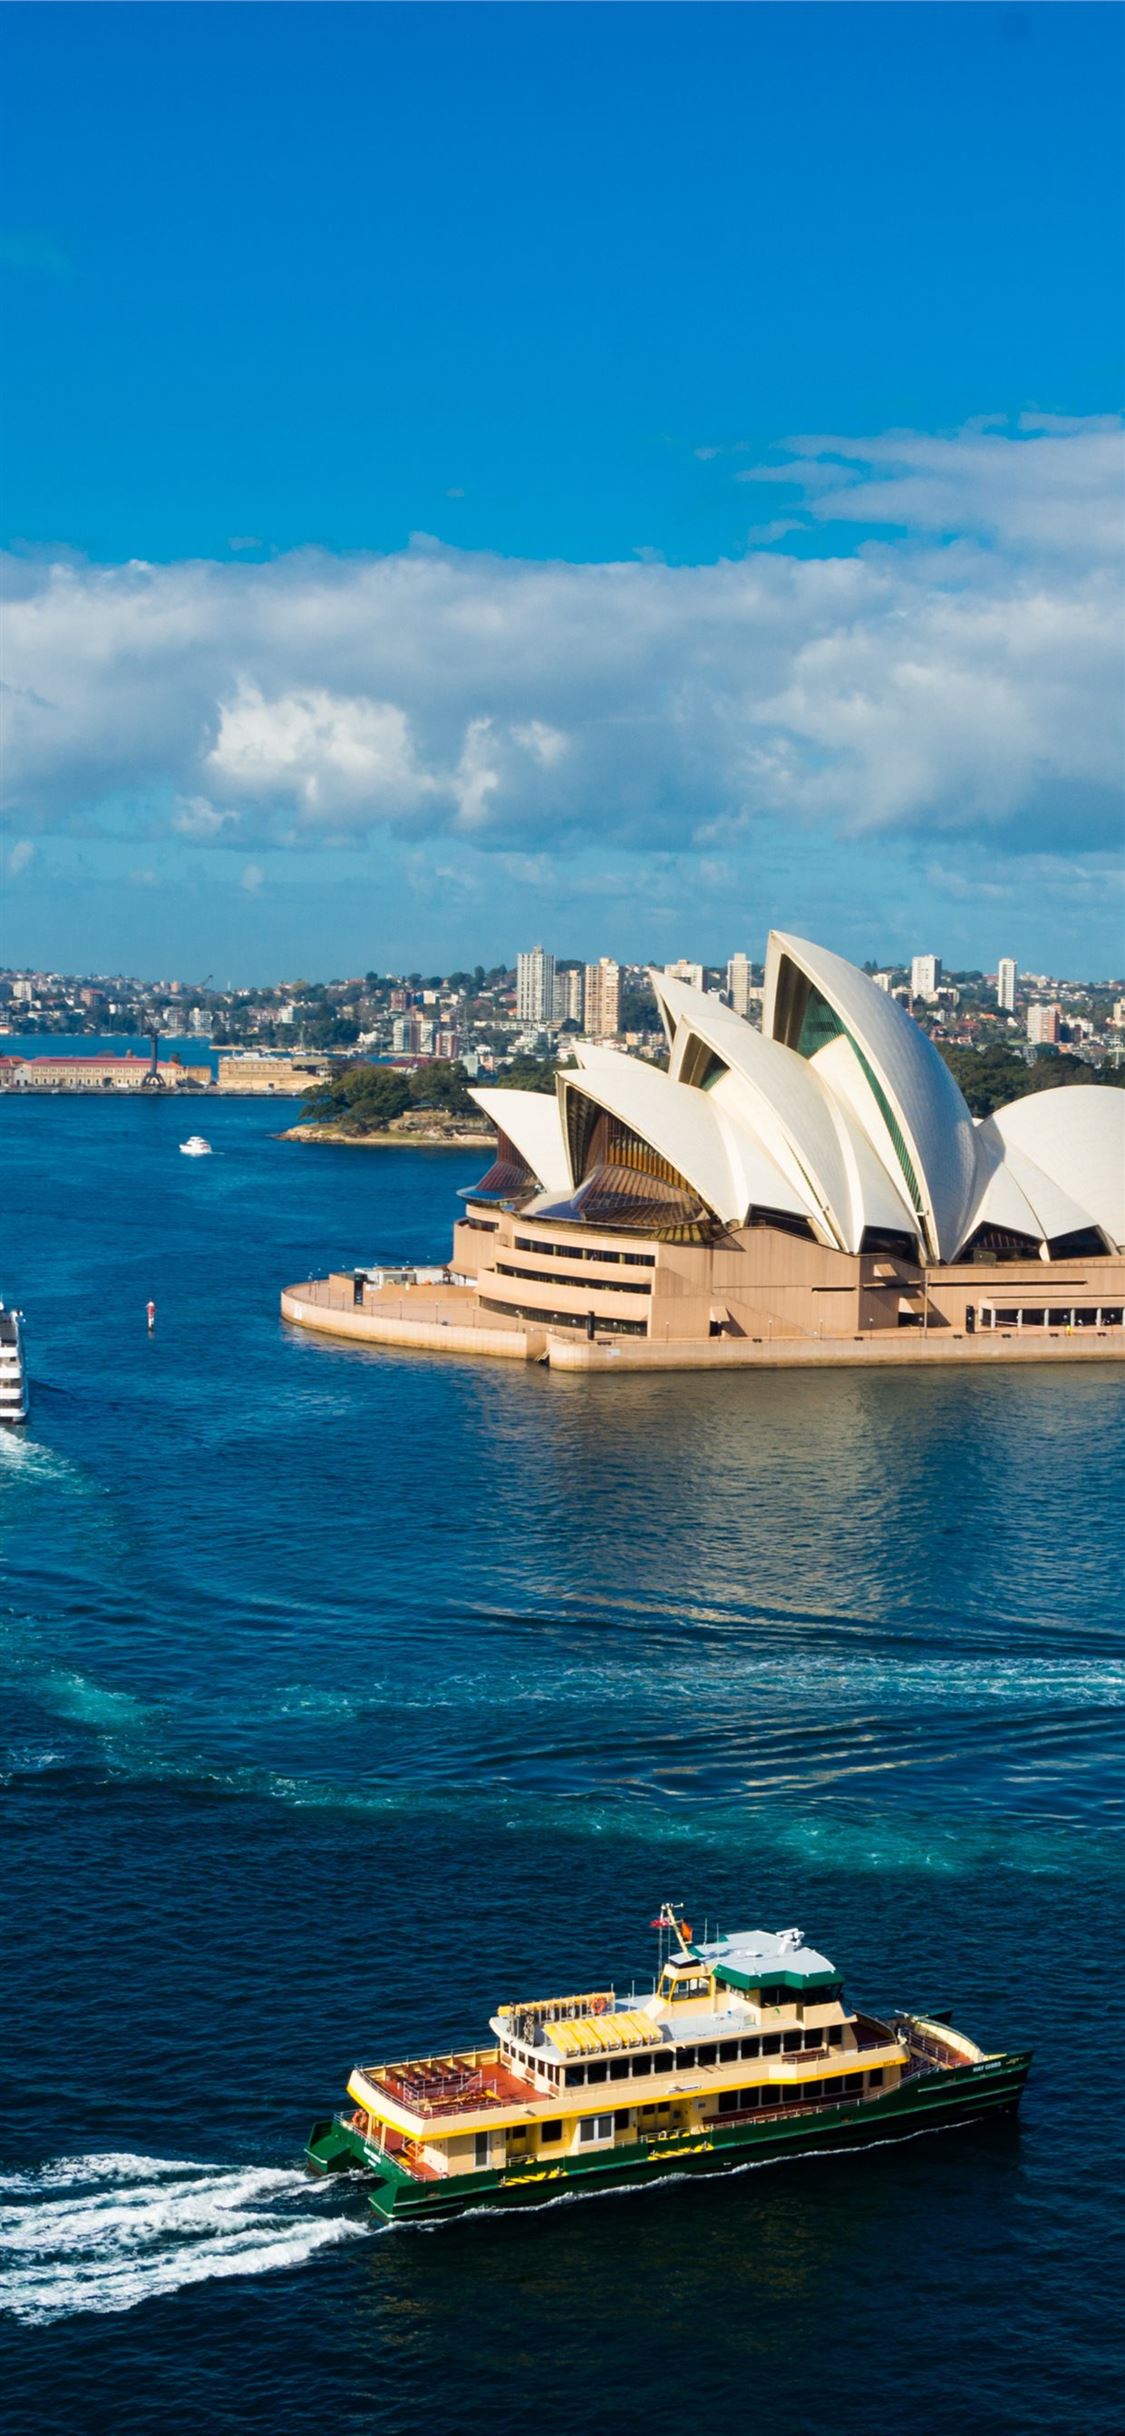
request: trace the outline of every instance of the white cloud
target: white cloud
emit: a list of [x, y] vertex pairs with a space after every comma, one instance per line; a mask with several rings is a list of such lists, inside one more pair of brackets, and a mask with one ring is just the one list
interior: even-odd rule
[[[261, 564], [9, 564], [6, 765], [19, 827], [86, 827], [99, 806], [151, 836], [154, 798], [181, 841], [249, 847], [354, 838], [381, 827], [418, 839], [444, 832], [489, 850], [536, 855], [570, 842], [670, 850], [794, 822], [841, 832], [971, 832], [1030, 848], [1066, 836], [1083, 853], [1117, 838], [1121, 765], [1120, 576], [1109, 550], [1119, 528], [1120, 429], [1113, 424], [1041, 418], [1014, 432], [978, 424], [951, 438], [897, 433], [866, 442], [826, 438], [795, 442], [786, 464], [748, 470], [751, 479], [797, 488], [804, 555], [752, 546], [743, 558], [709, 565], [533, 563], [444, 548], [428, 539], [388, 558], [299, 552]], [[864, 518], [891, 535], [842, 555], [808, 554], [808, 532]]]
[[15, 841], [7, 853], [7, 869], [12, 876], [17, 876], [26, 870], [33, 860], [35, 849], [33, 841], [25, 838]]

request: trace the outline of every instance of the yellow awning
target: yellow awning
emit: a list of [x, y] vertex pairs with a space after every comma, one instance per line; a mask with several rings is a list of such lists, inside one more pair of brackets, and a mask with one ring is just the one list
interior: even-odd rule
[[544, 2025], [547, 2039], [565, 2056], [588, 2055], [660, 2045], [662, 2041], [661, 2031], [648, 2015], [640, 2011], [608, 2012], [599, 2015]]

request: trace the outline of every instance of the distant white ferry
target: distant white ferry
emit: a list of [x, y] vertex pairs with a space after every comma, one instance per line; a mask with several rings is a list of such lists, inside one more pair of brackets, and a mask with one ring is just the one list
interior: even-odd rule
[[185, 1141], [178, 1145], [182, 1154], [194, 1158], [211, 1155], [212, 1147], [207, 1139], [197, 1134], [193, 1134]]
[[24, 1423], [28, 1415], [27, 1387], [21, 1328], [22, 1313], [8, 1309], [0, 1301], [0, 1423]]

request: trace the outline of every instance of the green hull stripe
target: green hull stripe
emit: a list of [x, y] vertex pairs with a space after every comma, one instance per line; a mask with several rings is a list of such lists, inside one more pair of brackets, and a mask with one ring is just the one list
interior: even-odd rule
[[938, 2073], [854, 2106], [827, 2108], [816, 2115], [687, 2130], [658, 2142], [623, 2145], [596, 2157], [534, 2163], [500, 2172], [487, 2170], [423, 2183], [389, 2157], [367, 2149], [360, 2135], [338, 2119], [315, 2125], [306, 2153], [309, 2164], [322, 2172], [358, 2167], [377, 2178], [369, 2204], [384, 2219], [449, 2217], [480, 2206], [540, 2205], [568, 2190], [596, 2190], [691, 2172], [728, 2170], [759, 2157], [793, 2155], [831, 2143], [843, 2147], [900, 2136], [941, 2121], [963, 2123], [1019, 2104], [1031, 2056], [1011, 2054], [992, 2064]]

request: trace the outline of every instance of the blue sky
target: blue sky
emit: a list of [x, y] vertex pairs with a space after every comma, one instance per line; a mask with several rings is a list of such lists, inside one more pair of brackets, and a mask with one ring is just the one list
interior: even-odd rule
[[1122, 16], [1108, 6], [797, 6], [21, 7], [7, 10], [0, 307], [8, 335], [4, 451], [12, 712], [4, 959], [258, 975], [488, 960], [542, 935], [562, 953], [755, 953], [771, 920], [877, 956], [933, 944], [951, 961], [1121, 969], [1115, 417], [1122, 397]]

